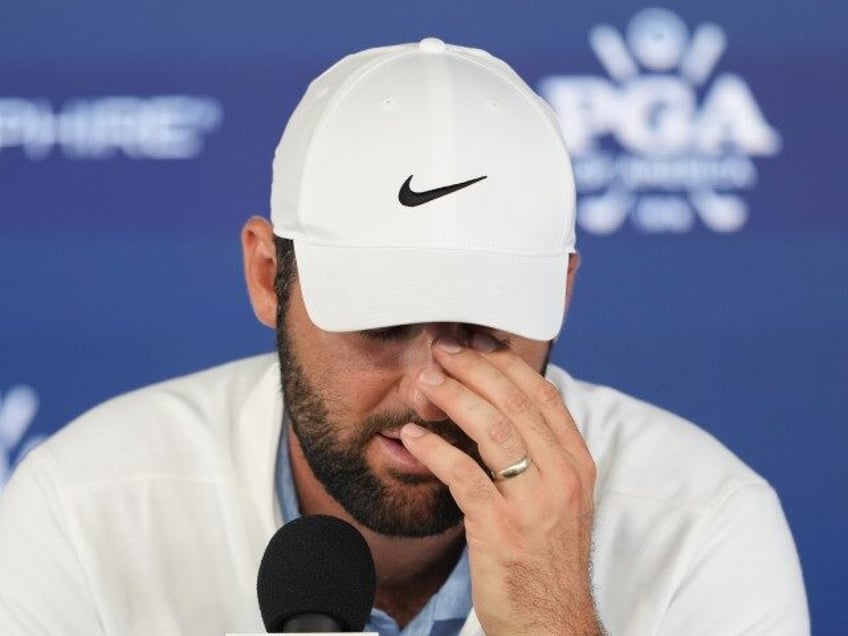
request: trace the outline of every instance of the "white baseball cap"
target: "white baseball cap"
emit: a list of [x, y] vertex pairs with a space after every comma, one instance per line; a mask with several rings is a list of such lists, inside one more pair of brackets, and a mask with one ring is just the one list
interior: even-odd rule
[[551, 110], [507, 64], [482, 50], [449, 45], [432, 37], [416, 43], [371, 49], [345, 57], [312, 82], [288, 122], [274, 157], [270, 215], [275, 235], [293, 240], [300, 284], [308, 315], [317, 326], [327, 331], [353, 331], [416, 323], [449, 322], [477, 324], [539, 340], [550, 340], [558, 334], [564, 313], [568, 257], [575, 247], [575, 190], [571, 166], [557, 120]]

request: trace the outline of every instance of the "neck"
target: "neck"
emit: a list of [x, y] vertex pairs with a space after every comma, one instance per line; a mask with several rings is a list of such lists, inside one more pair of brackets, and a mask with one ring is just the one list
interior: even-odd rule
[[374, 560], [377, 582], [377, 593], [375, 605], [393, 617], [402, 629], [423, 607], [445, 582], [459, 558], [465, 543], [464, 527], [460, 524], [439, 535], [426, 537], [392, 537], [376, 533], [352, 518], [337, 501], [330, 496], [311, 471], [301, 449], [296, 435], [292, 434], [288, 436], [292, 472], [302, 514], [323, 514], [335, 516], [350, 523], [361, 532], [369, 546]]

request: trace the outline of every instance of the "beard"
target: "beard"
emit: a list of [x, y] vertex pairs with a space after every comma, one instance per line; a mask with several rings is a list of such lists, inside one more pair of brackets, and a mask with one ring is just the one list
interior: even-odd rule
[[366, 455], [369, 444], [382, 432], [399, 428], [408, 422], [413, 422], [438, 434], [476, 460], [485, 469], [474, 442], [452, 421], [425, 422], [413, 411], [375, 414], [351, 428], [331, 419], [326, 400], [309, 380], [291, 344], [283, 320], [278, 320], [277, 338], [284, 402], [291, 424], [310, 469], [329, 494], [360, 524], [380, 534], [399, 537], [422, 537], [438, 535], [460, 523], [464, 517], [447, 488], [432, 475], [419, 475], [390, 471], [383, 477], [378, 476], [368, 464]]

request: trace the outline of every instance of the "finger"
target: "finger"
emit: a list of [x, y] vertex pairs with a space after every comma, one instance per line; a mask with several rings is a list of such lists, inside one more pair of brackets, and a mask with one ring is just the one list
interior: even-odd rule
[[[588, 490], [594, 486], [596, 466], [587, 445], [574, 420], [567, 408], [558, 387], [539, 374], [514, 352], [506, 348], [494, 348], [484, 342], [481, 347], [485, 350], [480, 354], [514, 383], [530, 399], [543, 415], [551, 430], [579, 469]], [[494, 341], [487, 333], [479, 335]]]
[[447, 414], [477, 445], [480, 456], [489, 469], [498, 470], [517, 463], [529, 453], [528, 449], [523, 438], [512, 421], [482, 397], [455, 379], [448, 376], [434, 368], [428, 368], [418, 375], [418, 386], [426, 398]]
[[491, 404], [511, 422], [526, 444], [526, 451], [537, 464], [544, 465], [562, 452], [562, 444], [541, 410], [526, 392], [481, 353], [470, 348], [460, 346], [451, 339], [439, 338], [434, 349], [434, 355], [441, 366], [454, 378], [472, 392], [479, 395]]
[[550, 425], [552, 430], [567, 448], [586, 449], [585, 442], [564, 402], [559, 389], [513, 351], [505, 347], [499, 347], [494, 338], [484, 332], [478, 332], [473, 339], [475, 350], [508, 378], [528, 397]]
[[470, 376], [462, 375], [463, 360], [480, 361], [475, 363], [464, 362], [469, 367], [487, 368], [487, 362], [513, 385], [521, 398], [504, 392], [489, 397], [497, 408], [513, 412], [517, 410], [540, 413], [543, 424], [539, 424], [539, 420], [512, 416], [513, 420], [524, 425], [519, 427], [540, 473], [556, 475], [558, 480], [564, 479], [564, 474], [578, 478], [584, 496], [591, 497], [595, 479], [596, 467], [583, 438], [565, 405], [557, 387], [543, 377], [522, 358], [484, 332], [477, 332], [472, 339], [474, 350], [458, 347], [448, 340], [448, 346], [435, 346], [434, 352], [439, 363], [462, 382], [469, 381]]
[[475, 460], [434, 433], [410, 422], [401, 429], [401, 439], [405, 447], [443, 483], [448, 487], [454, 500], [467, 518], [472, 518], [476, 524], [496, 524], [504, 506], [503, 497], [489, 477]]

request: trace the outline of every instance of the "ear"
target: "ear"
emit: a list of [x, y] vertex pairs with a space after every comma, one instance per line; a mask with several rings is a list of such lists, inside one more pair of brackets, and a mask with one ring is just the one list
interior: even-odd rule
[[567, 277], [565, 295], [566, 293], [565, 304], [566, 312], [570, 306], [577, 275], [577, 271], [581, 263], [580, 253], [574, 252], [569, 255], [569, 259], [567, 273]]
[[253, 310], [258, 320], [267, 327], [276, 328], [277, 299], [274, 284], [277, 268], [276, 252], [272, 227], [267, 219], [260, 217], [251, 217], [244, 226], [241, 234], [246, 284]]

